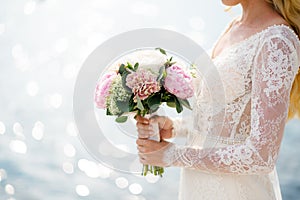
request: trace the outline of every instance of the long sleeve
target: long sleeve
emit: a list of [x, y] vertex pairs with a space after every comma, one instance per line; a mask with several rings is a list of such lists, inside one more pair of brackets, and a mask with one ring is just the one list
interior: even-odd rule
[[185, 146], [171, 146], [165, 155], [165, 159], [170, 165], [191, 168], [213, 173], [255, 174], [270, 173], [273, 169], [277, 159], [287, 117], [290, 92], [292, 84], [299, 67], [297, 48], [291, 41], [281, 35], [271, 35], [264, 39], [259, 46], [256, 56], [254, 60], [251, 75], [251, 129], [248, 137], [243, 144], [230, 145], [225, 147], [215, 148], [214, 147], [202, 149]]
[[174, 118], [172, 119], [173, 123], [173, 130], [172, 137], [185, 137], [187, 136], [190, 129], [188, 128], [192, 126], [193, 125], [189, 122], [191, 121], [190, 117], [185, 117], [187, 118], [182, 119], [184, 118]]

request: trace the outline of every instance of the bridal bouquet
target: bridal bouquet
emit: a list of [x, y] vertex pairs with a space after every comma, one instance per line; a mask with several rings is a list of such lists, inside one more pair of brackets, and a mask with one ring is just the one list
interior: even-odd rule
[[[166, 62], [161, 66], [157, 66], [159, 70], [157, 71], [138, 64], [140, 62], [120, 64], [117, 70], [105, 73], [96, 86], [95, 99], [96, 106], [101, 109], [106, 109], [106, 115], [116, 116], [115, 122], [122, 123], [127, 121], [129, 113], [134, 113], [137, 115], [145, 116], [156, 112], [162, 103], [166, 103], [169, 107], [175, 108], [178, 113], [182, 112], [184, 107], [191, 109], [188, 99], [194, 95], [193, 80], [194, 75], [191, 72], [178, 65], [173, 61], [173, 57], [167, 58], [166, 51], [160, 48], [157, 48], [162, 54], [166, 56]], [[161, 167], [143, 165], [142, 175], [146, 176], [148, 172], [162, 176], [164, 169]], [[159, 132], [158, 137], [156, 140], [160, 141]]]

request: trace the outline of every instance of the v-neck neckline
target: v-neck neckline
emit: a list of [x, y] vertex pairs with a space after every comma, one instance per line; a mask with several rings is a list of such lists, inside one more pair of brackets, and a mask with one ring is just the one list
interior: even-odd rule
[[223, 55], [224, 52], [228, 51], [228, 50], [238, 46], [254, 38], [259, 36], [264, 33], [268, 31], [272, 28], [277, 27], [284, 27], [286, 28], [295, 34], [296, 34], [288, 25], [284, 24], [274, 24], [267, 27], [247, 37], [246, 38], [232, 44], [227, 46], [228, 47], [223, 48], [223, 49], [219, 54], [215, 55], [215, 49], [217, 45], [220, 41], [220, 40], [224, 35], [225, 34], [231, 29], [232, 25], [232, 23], [220, 37], [217, 41], [213, 47], [211, 54], [211, 59], [214, 60], [222, 55]]

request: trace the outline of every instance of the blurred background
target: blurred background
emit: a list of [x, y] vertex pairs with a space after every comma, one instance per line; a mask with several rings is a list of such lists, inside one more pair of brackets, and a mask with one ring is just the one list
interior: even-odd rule
[[[105, 167], [94, 160], [81, 145], [72, 113], [72, 101], [73, 89], [77, 74], [83, 62], [92, 51], [105, 40], [122, 32], [138, 28], [150, 27], [171, 29], [191, 37], [205, 49], [209, 50], [228, 22], [240, 13], [240, 8], [234, 8], [229, 12], [225, 12], [221, 1], [144, 0], [1, 0], [0, 13], [0, 145], [0, 200], [7, 200], [43, 200], [108, 199], [129, 200], [176, 199], [178, 192], [179, 176], [180, 170], [175, 168], [168, 168], [164, 178], [160, 179], [150, 176], [146, 178], [130, 174], [121, 173]], [[287, 200], [300, 198], [300, 120], [293, 120], [287, 124], [285, 134], [277, 167], [281, 184], [283, 199]]]

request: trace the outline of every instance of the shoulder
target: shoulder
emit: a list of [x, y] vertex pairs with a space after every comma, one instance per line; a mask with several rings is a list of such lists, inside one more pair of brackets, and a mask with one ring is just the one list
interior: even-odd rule
[[299, 67], [300, 61], [300, 42], [298, 37], [294, 31], [287, 25], [282, 24], [280, 25], [274, 25], [270, 26], [262, 31], [259, 40], [260, 44], [258, 50], [257, 59], [265, 59], [269, 63], [268, 67], [273, 66], [276, 64], [280, 65], [282, 67], [284, 65], [293, 67], [293, 71], [297, 72]]
[[296, 61], [300, 59], [300, 42], [298, 37], [296, 33], [289, 26], [284, 24], [279, 24], [281, 25], [273, 25], [268, 27], [261, 32], [259, 39], [259, 43], [260, 43], [258, 51], [263, 50], [263, 51], [267, 50], [272, 51], [284, 51], [287, 55], [291, 55], [292, 57], [296, 57]]
[[283, 24], [273, 24], [275, 25], [271, 25], [263, 30], [260, 36], [260, 43], [263, 45], [270, 42], [275, 43], [281, 43], [286, 45], [298, 51], [300, 51], [300, 41], [297, 35], [292, 28], [287, 25]]

